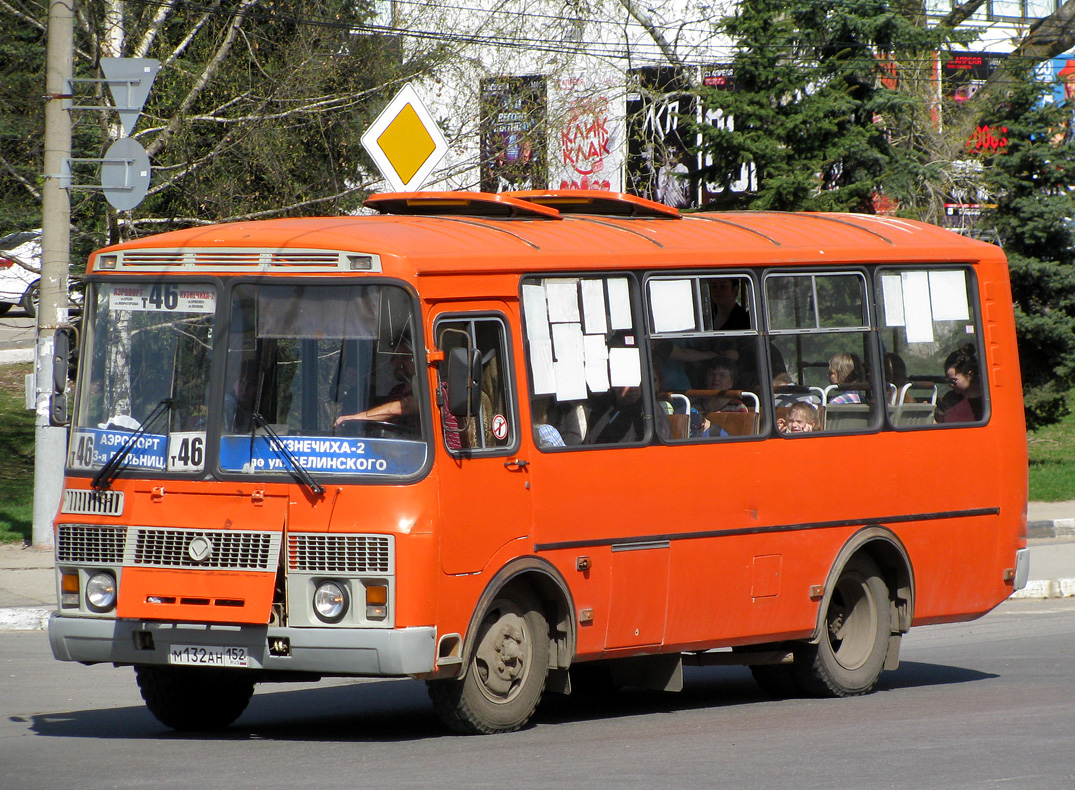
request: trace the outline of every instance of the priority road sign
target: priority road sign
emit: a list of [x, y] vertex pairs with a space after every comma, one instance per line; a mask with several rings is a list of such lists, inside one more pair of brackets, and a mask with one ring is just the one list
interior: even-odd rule
[[375, 161], [381, 173], [397, 192], [418, 190], [448, 151], [448, 142], [411, 84], [407, 84], [396, 95], [361, 138], [363, 146]]

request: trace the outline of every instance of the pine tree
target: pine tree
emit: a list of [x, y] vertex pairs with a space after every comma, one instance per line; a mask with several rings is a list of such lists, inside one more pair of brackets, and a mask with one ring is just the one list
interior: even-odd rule
[[1028, 427], [1034, 428], [1057, 420], [1069, 411], [1065, 396], [1075, 384], [1075, 237], [1075, 201], [1070, 190], [1075, 181], [1075, 138], [1071, 105], [1042, 102], [1047, 86], [1033, 79], [1028, 64], [1007, 64], [1014, 78], [1009, 92], [1001, 99], [992, 99], [979, 121], [989, 124], [994, 134], [1002, 134], [1007, 147], [983, 162], [986, 182], [998, 197], [996, 210], [988, 218], [995, 226], [1009, 260]]
[[740, 3], [735, 14], [720, 23], [720, 29], [737, 43], [733, 64], [734, 90], [701, 90], [709, 115], [719, 113], [732, 122], [700, 125], [702, 151], [712, 163], [706, 172], [710, 181], [727, 186], [744, 163], [755, 168], [758, 188], [754, 194], [727, 195], [722, 207], [787, 210], [868, 210], [884, 181], [895, 173], [905, 177], [915, 163], [913, 153], [893, 146], [890, 131], [900, 125], [912, 102], [907, 95], [886, 86], [886, 56], [921, 58], [953, 34], [951, 30], [925, 30], [884, 2], [855, 0], [749, 0]]

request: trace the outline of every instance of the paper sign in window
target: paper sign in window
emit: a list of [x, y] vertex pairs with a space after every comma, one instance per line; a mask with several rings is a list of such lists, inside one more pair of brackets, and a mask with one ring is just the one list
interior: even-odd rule
[[609, 360], [610, 382], [612, 387], [632, 387], [641, 385], [641, 373], [640, 354], [638, 348], [610, 348], [609, 353]]
[[578, 322], [580, 319], [577, 280], [546, 280], [545, 288], [548, 305], [549, 320], [553, 323], [570, 322]]
[[885, 325], [889, 327], [899, 327], [905, 325], [902, 283], [900, 275], [896, 274], [886, 274], [881, 277], [882, 292], [885, 315]]
[[531, 369], [533, 380], [533, 390], [535, 395], [547, 395], [556, 393], [556, 383], [551, 338], [540, 340], [530, 340], [529, 345]]
[[604, 335], [592, 335], [586, 334], [584, 338], [584, 348], [586, 383], [591, 393], [603, 393], [608, 391], [610, 385], [609, 376], [608, 349], [605, 342]]
[[906, 332], [906, 342], [911, 343], [934, 342], [933, 321], [929, 291], [929, 280], [927, 272], [902, 272], [901, 276]]
[[696, 328], [692, 280], [652, 280], [648, 283], [654, 332], [659, 333], [688, 331]]
[[581, 284], [581, 291], [583, 315], [583, 328], [586, 334], [605, 335], [608, 330], [605, 299], [604, 281], [600, 279], [582, 279]]
[[524, 314], [526, 319], [528, 340], [538, 340], [551, 339], [549, 332], [545, 290], [542, 286], [523, 284], [522, 289], [522, 295]]
[[554, 324], [552, 328], [557, 400], [581, 400], [587, 397], [584, 357], [583, 335], [579, 323], [565, 323], [563, 324]]
[[615, 330], [632, 329], [633, 325], [629, 285], [627, 278], [615, 278], [607, 280], [611, 329]]
[[970, 319], [968, 294], [965, 273], [961, 271], [932, 271], [928, 274], [933, 321], [966, 321]]

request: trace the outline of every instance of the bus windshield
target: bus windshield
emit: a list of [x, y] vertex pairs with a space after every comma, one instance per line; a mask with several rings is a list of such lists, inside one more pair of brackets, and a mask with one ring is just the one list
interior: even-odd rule
[[215, 285], [207, 283], [173, 282], [103, 283], [92, 288], [88, 300], [86, 361], [81, 381], [82, 392], [72, 430], [68, 462], [73, 469], [97, 469], [121, 452], [124, 467], [161, 471], [195, 471], [203, 468], [214, 319], [218, 294]]
[[401, 287], [388, 285], [357, 285], [243, 284], [234, 289], [230, 307], [219, 461], [221, 472], [251, 474], [288, 473], [408, 476], [421, 471], [427, 455], [415, 354], [413, 306], [410, 295]]

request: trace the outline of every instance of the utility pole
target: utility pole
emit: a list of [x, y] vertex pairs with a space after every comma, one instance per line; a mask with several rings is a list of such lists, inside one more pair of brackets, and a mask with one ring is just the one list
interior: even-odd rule
[[67, 320], [68, 276], [70, 253], [70, 200], [63, 175], [66, 161], [71, 155], [71, 119], [65, 105], [73, 72], [73, 38], [74, 0], [50, 0], [47, 32], [44, 155], [44, 180], [42, 194], [42, 254], [37, 327], [36, 363], [35, 477], [34, 487], [32, 541], [34, 546], [51, 547], [53, 543], [52, 522], [60, 503], [67, 436], [66, 428], [50, 426], [49, 403], [54, 381], [53, 367], [56, 329]]

